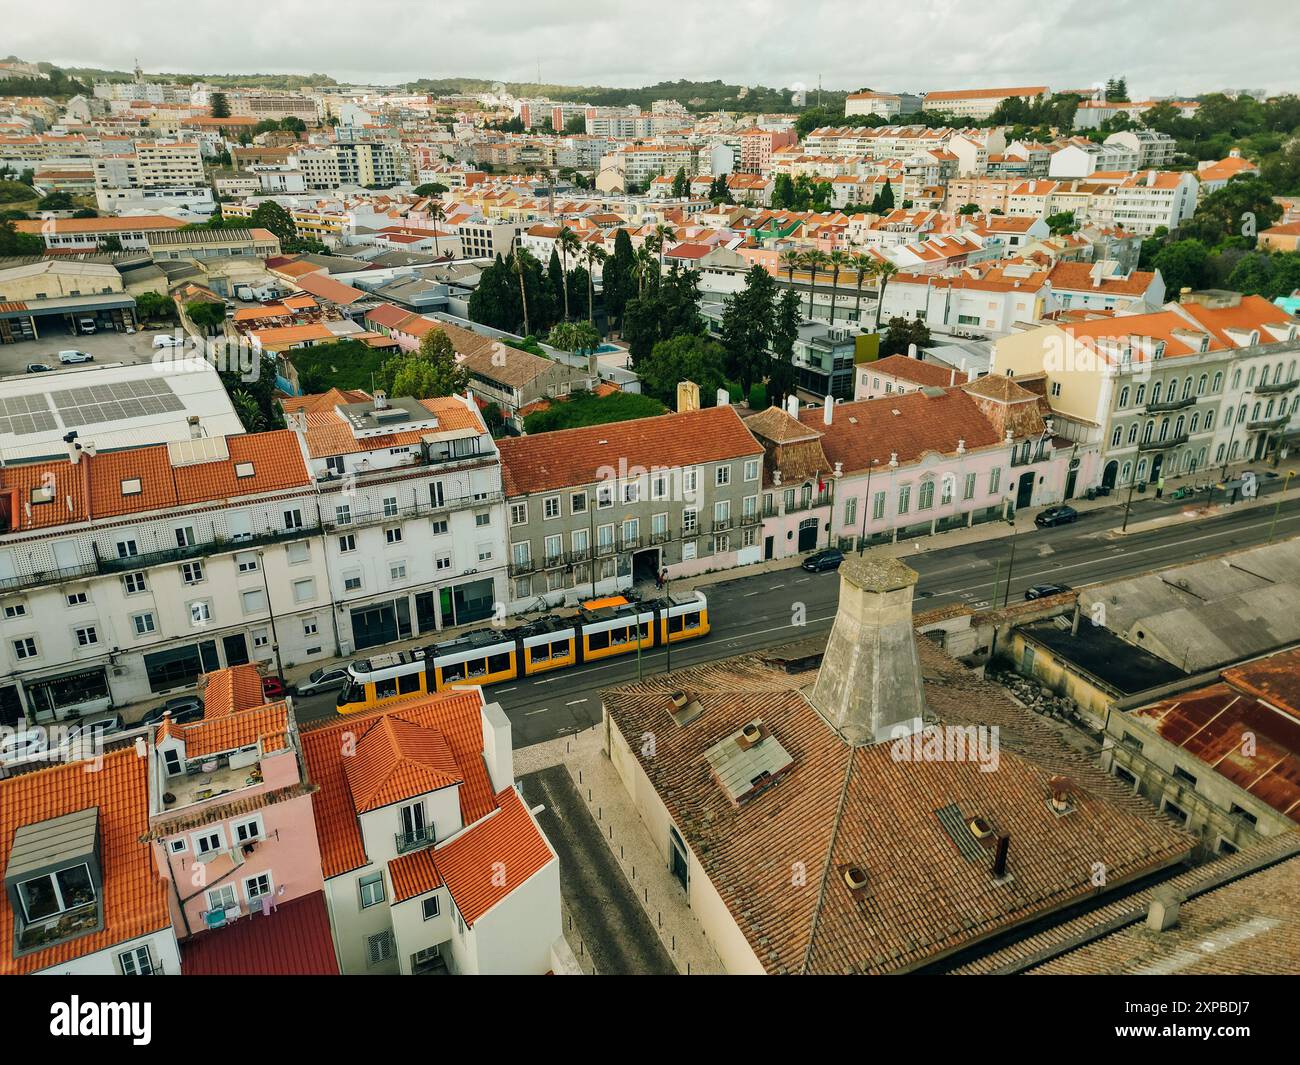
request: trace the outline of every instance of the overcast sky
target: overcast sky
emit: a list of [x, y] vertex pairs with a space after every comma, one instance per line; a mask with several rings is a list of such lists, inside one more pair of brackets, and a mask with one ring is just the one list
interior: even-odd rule
[[426, 76], [532, 81], [551, 83], [638, 86], [680, 78], [816, 88], [819, 75], [826, 87], [917, 91], [1024, 84], [1078, 89], [1124, 74], [1134, 97], [1233, 89], [1300, 90], [1300, 25], [1293, 0], [931, 0], [869, 4], [859, 0], [649, 0], [495, 0], [447, 5], [421, 0], [134, 0], [48, 0], [34, 5], [0, 0], [0, 51], [60, 65], [129, 69], [137, 56], [146, 72], [235, 73], [326, 73], [339, 80], [389, 84]]

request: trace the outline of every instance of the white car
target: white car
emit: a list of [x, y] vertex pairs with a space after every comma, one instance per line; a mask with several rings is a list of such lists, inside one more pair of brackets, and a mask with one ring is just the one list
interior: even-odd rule
[[154, 336], [152, 346], [156, 349], [184, 347], [185, 340], [170, 334], [163, 334]]
[[59, 361], [64, 364], [78, 364], [93, 361], [93, 356], [86, 352], [74, 349], [58, 351], [58, 357]]
[[47, 740], [44, 730], [34, 730], [7, 735], [0, 740], [0, 764], [11, 765], [45, 752], [47, 748]]

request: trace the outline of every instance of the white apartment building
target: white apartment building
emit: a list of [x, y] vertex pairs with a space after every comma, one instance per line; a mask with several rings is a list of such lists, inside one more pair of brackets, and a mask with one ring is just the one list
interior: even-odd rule
[[1194, 175], [1186, 173], [1146, 170], [1138, 172], [1117, 185], [1106, 199], [1111, 202], [1106, 221], [1142, 235], [1148, 235], [1162, 225], [1172, 231], [1194, 213], [1198, 199], [1199, 183]]
[[0, 712], [9, 720], [54, 721], [153, 698], [190, 687], [200, 673], [257, 660], [275, 670], [486, 618], [505, 597], [505, 541], [498, 453], [469, 396], [344, 405], [294, 418], [292, 430], [208, 437], [109, 451], [71, 445], [67, 456], [0, 469], [0, 602], [6, 636], [0, 649]]
[[210, 189], [207, 185], [200, 146], [194, 142], [142, 141], [136, 143], [134, 153], [103, 156], [94, 160], [94, 169], [97, 205], [101, 211], [122, 214], [133, 211], [178, 208], [203, 214], [211, 213], [215, 206]]
[[1028, 104], [1048, 99], [1050, 92], [1046, 86], [995, 88], [931, 92], [925, 94], [922, 104], [922, 110], [935, 110], [963, 118], [980, 120], [990, 117], [1003, 101], [1012, 98], [1022, 99]]
[[901, 98], [896, 94], [868, 91], [868, 92], [848, 94], [845, 100], [845, 116], [870, 115], [878, 115], [888, 118], [896, 117], [901, 113], [902, 105]]

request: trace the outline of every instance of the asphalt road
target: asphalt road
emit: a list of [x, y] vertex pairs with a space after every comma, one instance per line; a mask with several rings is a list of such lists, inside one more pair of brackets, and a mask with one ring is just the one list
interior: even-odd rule
[[[1018, 601], [1031, 584], [1060, 581], [1078, 587], [1268, 541], [1274, 506], [1240, 509], [1198, 522], [1185, 522], [1109, 540], [1102, 534], [1121, 527], [1123, 506], [1086, 511], [1075, 524], [1038, 530], [1023, 516], [1015, 541], [1015, 555], [1009, 598]], [[639, 668], [647, 673], [728, 657], [828, 629], [835, 613], [840, 579], [834, 571], [815, 574], [791, 569], [742, 577], [707, 587], [711, 632], [706, 639], [642, 654]], [[521, 747], [584, 730], [601, 719], [600, 689], [638, 676], [638, 660], [633, 656], [490, 687], [487, 696], [500, 702], [512, 722], [514, 746]], [[919, 573], [917, 611], [963, 602], [977, 609], [991, 607], [994, 579], [1000, 570], [999, 599], [1004, 597], [1013, 538], [1007, 537], [944, 549], [935, 547], [902, 558]], [[1282, 500], [1274, 538], [1300, 535], [1300, 491], [1293, 490]], [[1175, 513], [1182, 503], [1148, 498], [1134, 500], [1129, 524]], [[333, 714], [334, 694], [294, 701], [301, 721]], [[1278, 492], [1279, 482], [1266, 483], [1264, 493]]]

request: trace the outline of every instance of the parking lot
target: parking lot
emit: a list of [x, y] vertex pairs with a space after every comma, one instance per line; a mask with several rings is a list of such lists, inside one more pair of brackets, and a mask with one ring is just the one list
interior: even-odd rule
[[164, 330], [150, 330], [131, 334], [116, 332], [100, 332], [90, 335], [53, 334], [34, 341], [27, 341], [0, 346], [0, 376], [23, 374], [28, 364], [39, 363], [55, 368], [61, 368], [57, 355], [59, 350], [76, 349], [92, 355], [95, 364], [114, 363], [140, 363], [150, 361], [154, 353], [152, 346], [153, 337]]

